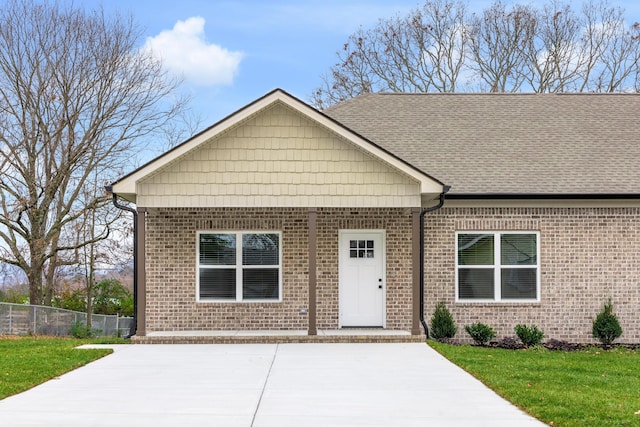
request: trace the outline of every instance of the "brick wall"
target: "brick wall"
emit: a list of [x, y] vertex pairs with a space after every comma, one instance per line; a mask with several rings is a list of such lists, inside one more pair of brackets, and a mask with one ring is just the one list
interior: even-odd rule
[[[166, 330], [293, 329], [307, 330], [307, 314], [300, 314], [300, 307], [308, 308], [308, 260], [307, 209], [293, 208], [280, 209], [192, 208], [149, 208], [146, 222], [146, 283], [147, 297], [146, 320], [147, 332]], [[317, 328], [338, 328], [338, 229], [386, 229], [387, 255], [387, 328], [411, 330], [411, 215], [408, 209], [327, 209], [318, 210], [317, 307]], [[266, 303], [234, 303], [196, 302], [196, 233], [203, 230], [278, 230], [282, 232], [283, 270], [282, 302]]]
[[[463, 326], [479, 321], [494, 327], [498, 337], [515, 336], [513, 329], [517, 323], [535, 324], [545, 331], [546, 337], [574, 342], [595, 342], [591, 335], [592, 320], [610, 296], [624, 332], [619, 342], [640, 342], [640, 208], [444, 208], [425, 217], [425, 319], [430, 320], [437, 301], [444, 300], [458, 324], [458, 339], [469, 341]], [[473, 231], [532, 230], [540, 232], [541, 252], [541, 301], [534, 303], [455, 303], [455, 231]]]
[[317, 225], [318, 241], [317, 275], [318, 280], [317, 289], [317, 328], [338, 329], [339, 308], [338, 303], [339, 282], [338, 271], [338, 230], [377, 229], [385, 230], [386, 244], [386, 329], [411, 330], [411, 288], [412, 284], [411, 249], [411, 213], [409, 209], [351, 209], [325, 208], [318, 211]]

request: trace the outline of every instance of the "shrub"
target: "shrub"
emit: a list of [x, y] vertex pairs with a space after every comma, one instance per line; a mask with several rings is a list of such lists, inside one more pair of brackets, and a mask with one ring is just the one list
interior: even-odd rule
[[456, 334], [457, 330], [452, 315], [446, 307], [444, 302], [442, 301], [437, 303], [431, 322], [431, 334], [434, 339], [452, 338]]
[[23, 285], [18, 285], [4, 290], [0, 290], [0, 301], [9, 303], [18, 304], [29, 304], [29, 298], [28, 289], [25, 289]]
[[476, 344], [480, 345], [484, 345], [496, 336], [495, 331], [489, 326], [479, 322], [471, 325], [465, 326], [465, 331], [469, 334]]
[[83, 289], [71, 289], [67, 284], [64, 289], [57, 295], [52, 298], [52, 306], [64, 309], [82, 312], [86, 311], [86, 295]]
[[133, 316], [133, 298], [129, 290], [116, 279], [105, 279], [94, 285], [93, 312], [97, 314], [113, 315], [117, 314], [121, 316]]
[[603, 345], [609, 345], [622, 334], [622, 329], [616, 316], [613, 312], [613, 306], [610, 297], [601, 310], [593, 321], [593, 327], [592, 331], [593, 337], [598, 339]]
[[87, 326], [84, 322], [76, 321], [70, 328], [70, 335], [76, 338], [84, 339], [85, 338], [92, 338], [94, 334], [91, 328]]
[[538, 329], [536, 325], [529, 326], [518, 324], [515, 328], [515, 332], [518, 337], [526, 347], [534, 346], [540, 343], [544, 337], [544, 332]]

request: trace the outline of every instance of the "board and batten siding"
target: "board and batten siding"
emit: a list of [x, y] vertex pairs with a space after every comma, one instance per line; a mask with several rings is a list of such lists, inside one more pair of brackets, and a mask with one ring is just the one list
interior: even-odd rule
[[276, 207], [304, 207], [315, 206], [336, 207], [363, 206], [374, 207], [420, 207], [420, 182], [369, 154], [283, 104], [276, 104], [210, 140], [197, 149], [137, 183], [137, 205], [147, 207]]

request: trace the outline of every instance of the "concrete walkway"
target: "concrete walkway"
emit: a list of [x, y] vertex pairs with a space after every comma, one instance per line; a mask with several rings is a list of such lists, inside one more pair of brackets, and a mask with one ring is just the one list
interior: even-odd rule
[[0, 401], [0, 424], [4, 426], [154, 426], [297, 426], [460, 426], [523, 427], [544, 425], [508, 403], [423, 343], [396, 344], [278, 344], [192, 345], [114, 345], [115, 353], [26, 392]]

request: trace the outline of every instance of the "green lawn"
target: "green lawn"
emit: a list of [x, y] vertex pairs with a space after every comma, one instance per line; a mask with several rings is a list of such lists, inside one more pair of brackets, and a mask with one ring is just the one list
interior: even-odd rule
[[93, 349], [81, 350], [73, 348], [86, 343], [104, 342], [105, 341], [42, 337], [0, 337], [0, 399], [19, 393], [111, 353], [111, 349]]
[[640, 426], [640, 353], [628, 350], [615, 350], [605, 351], [598, 349], [571, 352], [551, 351], [541, 349], [509, 350], [471, 346], [455, 346], [429, 341], [429, 345], [453, 362], [469, 372], [493, 390], [533, 416], [556, 427], [581, 427], [606, 426], [611, 427]]

